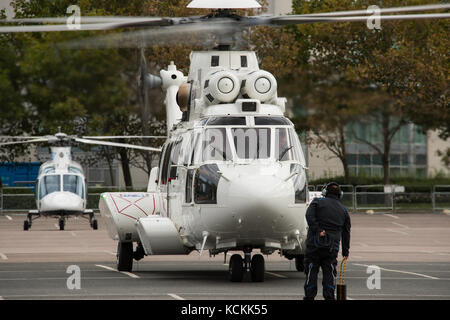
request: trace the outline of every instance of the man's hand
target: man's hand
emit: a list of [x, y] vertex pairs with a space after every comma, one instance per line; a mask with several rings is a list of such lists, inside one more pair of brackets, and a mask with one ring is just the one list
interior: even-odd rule
[[321, 236], [319, 237], [324, 237], [326, 233], [325, 230], [322, 230], [319, 235]]

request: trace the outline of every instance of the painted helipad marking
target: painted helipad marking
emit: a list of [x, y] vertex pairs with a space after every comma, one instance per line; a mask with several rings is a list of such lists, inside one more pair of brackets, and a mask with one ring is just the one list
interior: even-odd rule
[[387, 231], [388, 231], [401, 234], [404, 235], [408, 235], [408, 233], [401, 231], [393, 229], [387, 228], [384, 229]]
[[134, 274], [130, 272], [121, 271], [121, 273], [126, 275], [132, 278], [138, 279], [140, 278], [139, 276]]
[[390, 222], [393, 224], [406, 229], [411, 229], [407, 226], [399, 223], [394, 222]]
[[169, 296], [177, 300], [186, 300], [178, 295], [172, 293], [168, 293], [168, 297]]
[[266, 271], [265, 273], [266, 273], [273, 276], [281, 278], [289, 278], [286, 276], [275, 273]]
[[107, 270], [108, 270], [121, 273], [130, 277], [133, 278], [137, 279], [140, 278], [139, 276], [132, 273], [123, 271], [119, 271], [113, 268], [107, 266], [101, 265], [95, 265], [95, 266], [106, 269]]
[[106, 269], [107, 270], [118, 272], [118, 271], [110, 267], [102, 265], [98, 265], [96, 264], [95, 266]]
[[386, 216], [396, 219], [400, 219], [401, 218], [392, 214], [383, 214]]
[[8, 260], [7, 256], [5, 254], [1, 253], [0, 254], [0, 258], [3, 260]]
[[[414, 275], [426, 278], [435, 280], [439, 280], [439, 278], [423, 274], [413, 272], [405, 271], [400, 270], [390, 269], [379, 267], [380, 270], [384, 270], [384, 271], [401, 273], [406, 274]], [[369, 267], [369, 265], [363, 264], [353, 263], [353, 265], [360, 266]]]

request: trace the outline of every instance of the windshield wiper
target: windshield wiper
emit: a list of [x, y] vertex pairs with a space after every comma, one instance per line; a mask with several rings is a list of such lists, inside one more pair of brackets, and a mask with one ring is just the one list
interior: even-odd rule
[[285, 148], [285, 150], [283, 151], [279, 157], [278, 161], [279, 161], [283, 158], [287, 151], [288, 151], [294, 147], [292, 146]]

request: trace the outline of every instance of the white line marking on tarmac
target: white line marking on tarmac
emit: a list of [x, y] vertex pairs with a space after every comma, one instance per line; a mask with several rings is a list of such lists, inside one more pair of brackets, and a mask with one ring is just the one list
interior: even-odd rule
[[73, 231], [71, 231], [71, 235], [75, 237], [76, 237], [76, 233]]
[[123, 271], [119, 271], [107, 266], [101, 265], [95, 265], [95, 266], [106, 269], [107, 270], [113, 271], [115, 272], [119, 272], [132, 278], [136, 278], [136, 279], [140, 278], [139, 276], [132, 273]]
[[118, 271], [110, 267], [102, 265], [98, 265], [96, 264], [95, 266], [106, 269], [107, 270], [118, 272]]
[[266, 271], [265, 273], [270, 274], [268, 275], [272, 275], [276, 277], [283, 278], [289, 278], [286, 276], [275, 273]]
[[111, 255], [116, 256], [116, 253], [112, 252], [113, 251], [104, 250], [102, 251]]
[[[379, 266], [380, 270], [385, 270], [383, 271], [402, 273], [407, 274], [414, 275], [422, 277], [429, 278], [427, 279], [439, 280], [439, 278], [423, 274], [406, 271], [392, 269], [388, 269], [380, 267]], [[368, 267], [369, 267], [369, 265], [363, 264], [353, 263], [353, 265]]]
[[401, 219], [399, 217], [391, 214], [383, 214], [386, 216], [397, 219]]
[[9, 215], [5, 215], [6, 218], [11, 221], [13, 220]]
[[386, 228], [384, 229], [391, 232], [398, 233], [404, 235], [408, 235], [408, 233], [402, 231]]
[[5, 254], [1, 253], [0, 254], [0, 258], [3, 260], [8, 260], [7, 256]]
[[126, 275], [132, 278], [138, 279], [140, 278], [139, 276], [134, 274], [130, 272], [121, 271], [121, 273]]
[[411, 229], [407, 226], [399, 223], [394, 222], [390, 222], [393, 224], [406, 229]]
[[186, 300], [178, 295], [170, 293], [168, 293], [168, 297], [169, 296], [177, 300]]
[[59, 229], [59, 226], [55, 223], [54, 225], [56, 229]]

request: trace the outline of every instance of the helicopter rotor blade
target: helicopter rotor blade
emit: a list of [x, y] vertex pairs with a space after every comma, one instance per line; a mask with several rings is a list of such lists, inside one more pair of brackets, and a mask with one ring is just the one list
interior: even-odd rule
[[10, 142], [0, 143], [0, 146], [13, 145], [19, 144], [32, 143], [43, 142], [47, 142], [50, 140], [47, 138], [38, 138], [40, 139], [36, 139], [24, 141], [18, 141]]
[[[74, 28], [72, 24], [68, 23], [62, 24], [56, 24], [16, 26], [0, 26], [0, 33], [9, 33], [32, 32], [45, 32], [68, 31], [85, 31], [108, 30], [130, 27], [141, 27], [164, 26], [172, 25], [177, 19], [172, 18], [150, 17], [140, 17], [142, 18], [135, 17], [128, 19], [123, 18], [116, 19], [112, 16], [112, 20], [108, 22], [94, 23], [93, 22], [84, 24], [80, 23], [79, 28]], [[47, 19], [50, 21], [60, 21], [61, 18], [41, 18], [43, 23]], [[15, 20], [0, 20], [3, 23], [13, 22]], [[22, 24], [27, 19], [19, 19]], [[93, 17], [92, 21], [101, 21]], [[108, 21], [108, 17], [104, 17], [104, 21]], [[39, 21], [39, 18], [31, 18], [38, 21]]]
[[[356, 16], [334, 17], [323, 17], [319, 16], [317, 17], [297, 16], [293, 15], [291, 16], [286, 16], [274, 17], [269, 20], [271, 21], [265, 24], [268, 25], [278, 25], [301, 24], [305, 24], [323, 22], [351, 22], [366, 21], [372, 17], [372, 16]], [[422, 14], [400, 15], [387, 15], [385, 16], [381, 15], [373, 16], [375, 18], [380, 19], [380, 21], [409, 20], [434, 19], [443, 19], [450, 18], [450, 14], [446, 13], [440, 13], [436, 14]]]
[[10, 139], [19, 140], [30, 139], [45, 138], [42, 136], [0, 136], [0, 139]]
[[[395, 13], [405, 12], [422, 11], [437, 10], [450, 9], [450, 4], [435, 4], [433, 5], [426, 5], [408, 6], [402, 7], [382, 8], [378, 9], [380, 14]], [[299, 16], [309, 16], [313, 17], [322, 16], [330, 17], [349, 16], [369, 15], [373, 14], [372, 12], [367, 10], [358, 10], [342, 11], [332, 12], [318, 13], [298, 15]]]
[[78, 138], [74, 138], [75, 141], [87, 144], [101, 145], [110, 146], [120, 147], [136, 149], [148, 151], [152, 151], [161, 152], [161, 149], [150, 147], [134, 145], [124, 143], [120, 143], [105, 141], [100, 141], [88, 139]]
[[136, 30], [78, 39], [60, 43], [57, 45], [63, 48], [68, 49], [95, 48], [133, 48], [146, 47], [155, 45], [162, 46], [186, 44], [189, 45], [198, 44], [203, 46], [212, 44], [215, 40], [214, 36], [226, 34], [232, 32], [237, 32], [239, 24], [233, 25], [229, 23], [229, 20], [225, 19], [223, 21], [191, 22], [158, 29], [152, 29]]
[[125, 138], [134, 139], [166, 139], [169, 137], [165, 136], [84, 136], [81, 138], [88, 139], [120, 139], [127, 139]]

